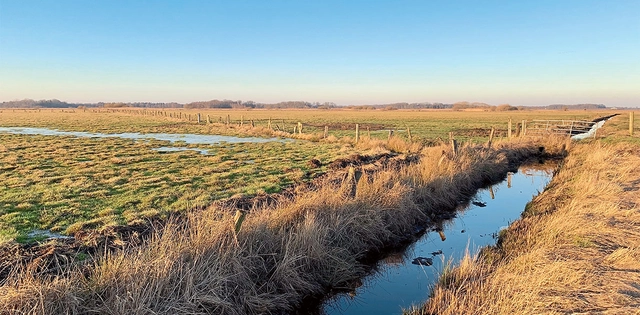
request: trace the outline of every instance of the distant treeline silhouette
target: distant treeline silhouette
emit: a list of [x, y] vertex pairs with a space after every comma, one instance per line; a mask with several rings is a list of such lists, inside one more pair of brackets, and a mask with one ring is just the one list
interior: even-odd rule
[[574, 110], [579, 109], [603, 109], [607, 107], [602, 104], [555, 104], [543, 106], [512, 106], [508, 104], [494, 105], [478, 102], [469, 102], [465, 101], [452, 104], [424, 102], [418, 103], [410, 103], [404, 102], [384, 104], [356, 105], [339, 106], [332, 102], [285, 101], [277, 103], [259, 103], [252, 101], [230, 100], [214, 100], [193, 102], [184, 104], [173, 102], [166, 103], [144, 102], [127, 102], [69, 103], [55, 99], [49, 100], [41, 100], [25, 99], [0, 103], [0, 108], [76, 108], [80, 107], [89, 108], [96, 108], [100, 107], [109, 108], [134, 107], [143, 108], [180, 108], [191, 109], [200, 108], [205, 109], [210, 108], [227, 109], [294, 109], [315, 108], [319, 109], [344, 108], [359, 110], [387, 110], [410, 109], [451, 109], [455, 110], [480, 109], [491, 111], [500, 111], [534, 109]]

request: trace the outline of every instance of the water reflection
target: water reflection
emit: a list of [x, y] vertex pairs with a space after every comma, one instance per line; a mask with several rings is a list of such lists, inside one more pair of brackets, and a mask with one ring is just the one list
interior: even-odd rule
[[425, 301], [429, 294], [430, 288], [437, 280], [440, 272], [448, 260], [457, 261], [464, 255], [466, 248], [475, 253], [481, 247], [494, 244], [497, 233], [519, 217], [526, 204], [546, 186], [553, 174], [553, 167], [548, 165], [523, 168], [516, 173], [508, 174], [507, 179], [501, 183], [479, 191], [469, 203], [461, 208], [456, 218], [443, 222], [407, 248], [404, 252], [392, 254], [380, 261], [375, 274], [365, 278], [360, 285], [348, 294], [341, 294], [325, 304], [323, 312], [327, 314], [402, 314], [402, 310]]

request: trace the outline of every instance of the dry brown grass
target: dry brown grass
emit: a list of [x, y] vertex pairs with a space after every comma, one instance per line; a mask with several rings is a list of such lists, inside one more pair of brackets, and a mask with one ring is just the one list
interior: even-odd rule
[[440, 282], [433, 290], [432, 297], [425, 306], [412, 312], [416, 314], [640, 314], [640, 193], [640, 148], [627, 145], [607, 145], [593, 143], [586, 145], [576, 145], [559, 174], [555, 176], [548, 189], [535, 199], [525, 213], [524, 218], [512, 224], [500, 240], [498, 247], [486, 249], [476, 258], [467, 257], [458, 267], [446, 270]]
[[[448, 146], [424, 149], [421, 153], [421, 162], [364, 175], [357, 184], [345, 171], [312, 188], [299, 190], [293, 198], [283, 198], [273, 206], [251, 209], [237, 236], [233, 231], [233, 222], [228, 209], [213, 206], [203, 212], [193, 213], [182, 223], [170, 222], [143, 246], [99, 257], [93, 266], [69, 271], [65, 277], [44, 278], [19, 268], [0, 289], [0, 313], [15, 314], [84, 314], [93, 313], [116, 314], [178, 313], [193, 314], [251, 314], [280, 312], [297, 306], [303, 297], [325, 293], [328, 289], [347, 286], [348, 282], [365, 274], [365, 268], [360, 261], [367, 253], [411, 238], [416, 225], [428, 225], [440, 212], [453, 210], [459, 201], [471, 197], [478, 187], [503, 178], [508, 169], [526, 157], [538, 154], [537, 145], [522, 143], [499, 143], [495, 149], [469, 145], [462, 147], [458, 156], [454, 158]], [[561, 147], [554, 145], [547, 150], [559, 152]]]

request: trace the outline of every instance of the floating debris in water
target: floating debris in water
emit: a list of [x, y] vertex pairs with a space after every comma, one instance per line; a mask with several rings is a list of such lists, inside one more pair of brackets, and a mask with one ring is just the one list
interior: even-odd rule
[[433, 264], [433, 260], [432, 258], [424, 257], [416, 257], [412, 262], [412, 264], [424, 266], [430, 266]]
[[441, 250], [437, 250], [439, 251], [435, 251], [430, 254], [433, 256], [442, 255], [443, 253], [443, 251]]
[[485, 202], [473, 201], [472, 204], [479, 207], [486, 207], [487, 204]]

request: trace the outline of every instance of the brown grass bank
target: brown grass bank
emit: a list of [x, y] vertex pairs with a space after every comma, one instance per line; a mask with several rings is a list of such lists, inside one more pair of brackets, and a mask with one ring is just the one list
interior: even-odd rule
[[521, 220], [514, 222], [502, 236], [497, 246], [483, 250], [477, 258], [468, 257], [456, 267], [445, 271], [440, 281], [433, 290], [431, 299], [419, 309], [413, 310], [412, 314], [640, 314], [640, 147], [629, 143], [607, 144], [593, 143], [575, 145], [561, 170], [554, 178], [548, 188], [529, 205]]
[[[366, 272], [361, 260], [369, 253], [412, 237], [415, 227], [427, 225], [447, 211], [452, 211], [460, 200], [470, 198], [478, 187], [502, 179], [509, 170], [527, 158], [541, 155], [537, 144], [527, 143], [501, 143], [493, 149], [476, 146], [463, 146], [455, 158], [446, 146], [422, 149], [420, 162], [370, 174], [365, 171], [358, 182], [347, 172], [343, 173], [343, 180], [328, 180], [321, 185], [299, 191], [291, 198], [284, 198], [272, 205], [251, 209], [237, 234], [233, 230], [233, 220], [227, 209], [213, 206], [205, 211], [191, 214], [186, 222], [170, 222], [143, 246], [110, 254], [97, 260], [90, 268], [70, 270], [64, 277], [38, 277], [26, 270], [14, 273], [0, 289], [0, 314], [145, 314], [156, 313], [217, 314], [253, 314], [286, 312], [299, 305], [305, 296], [325, 294], [329, 289], [343, 287]], [[561, 153], [560, 145], [547, 144], [547, 153]]]

